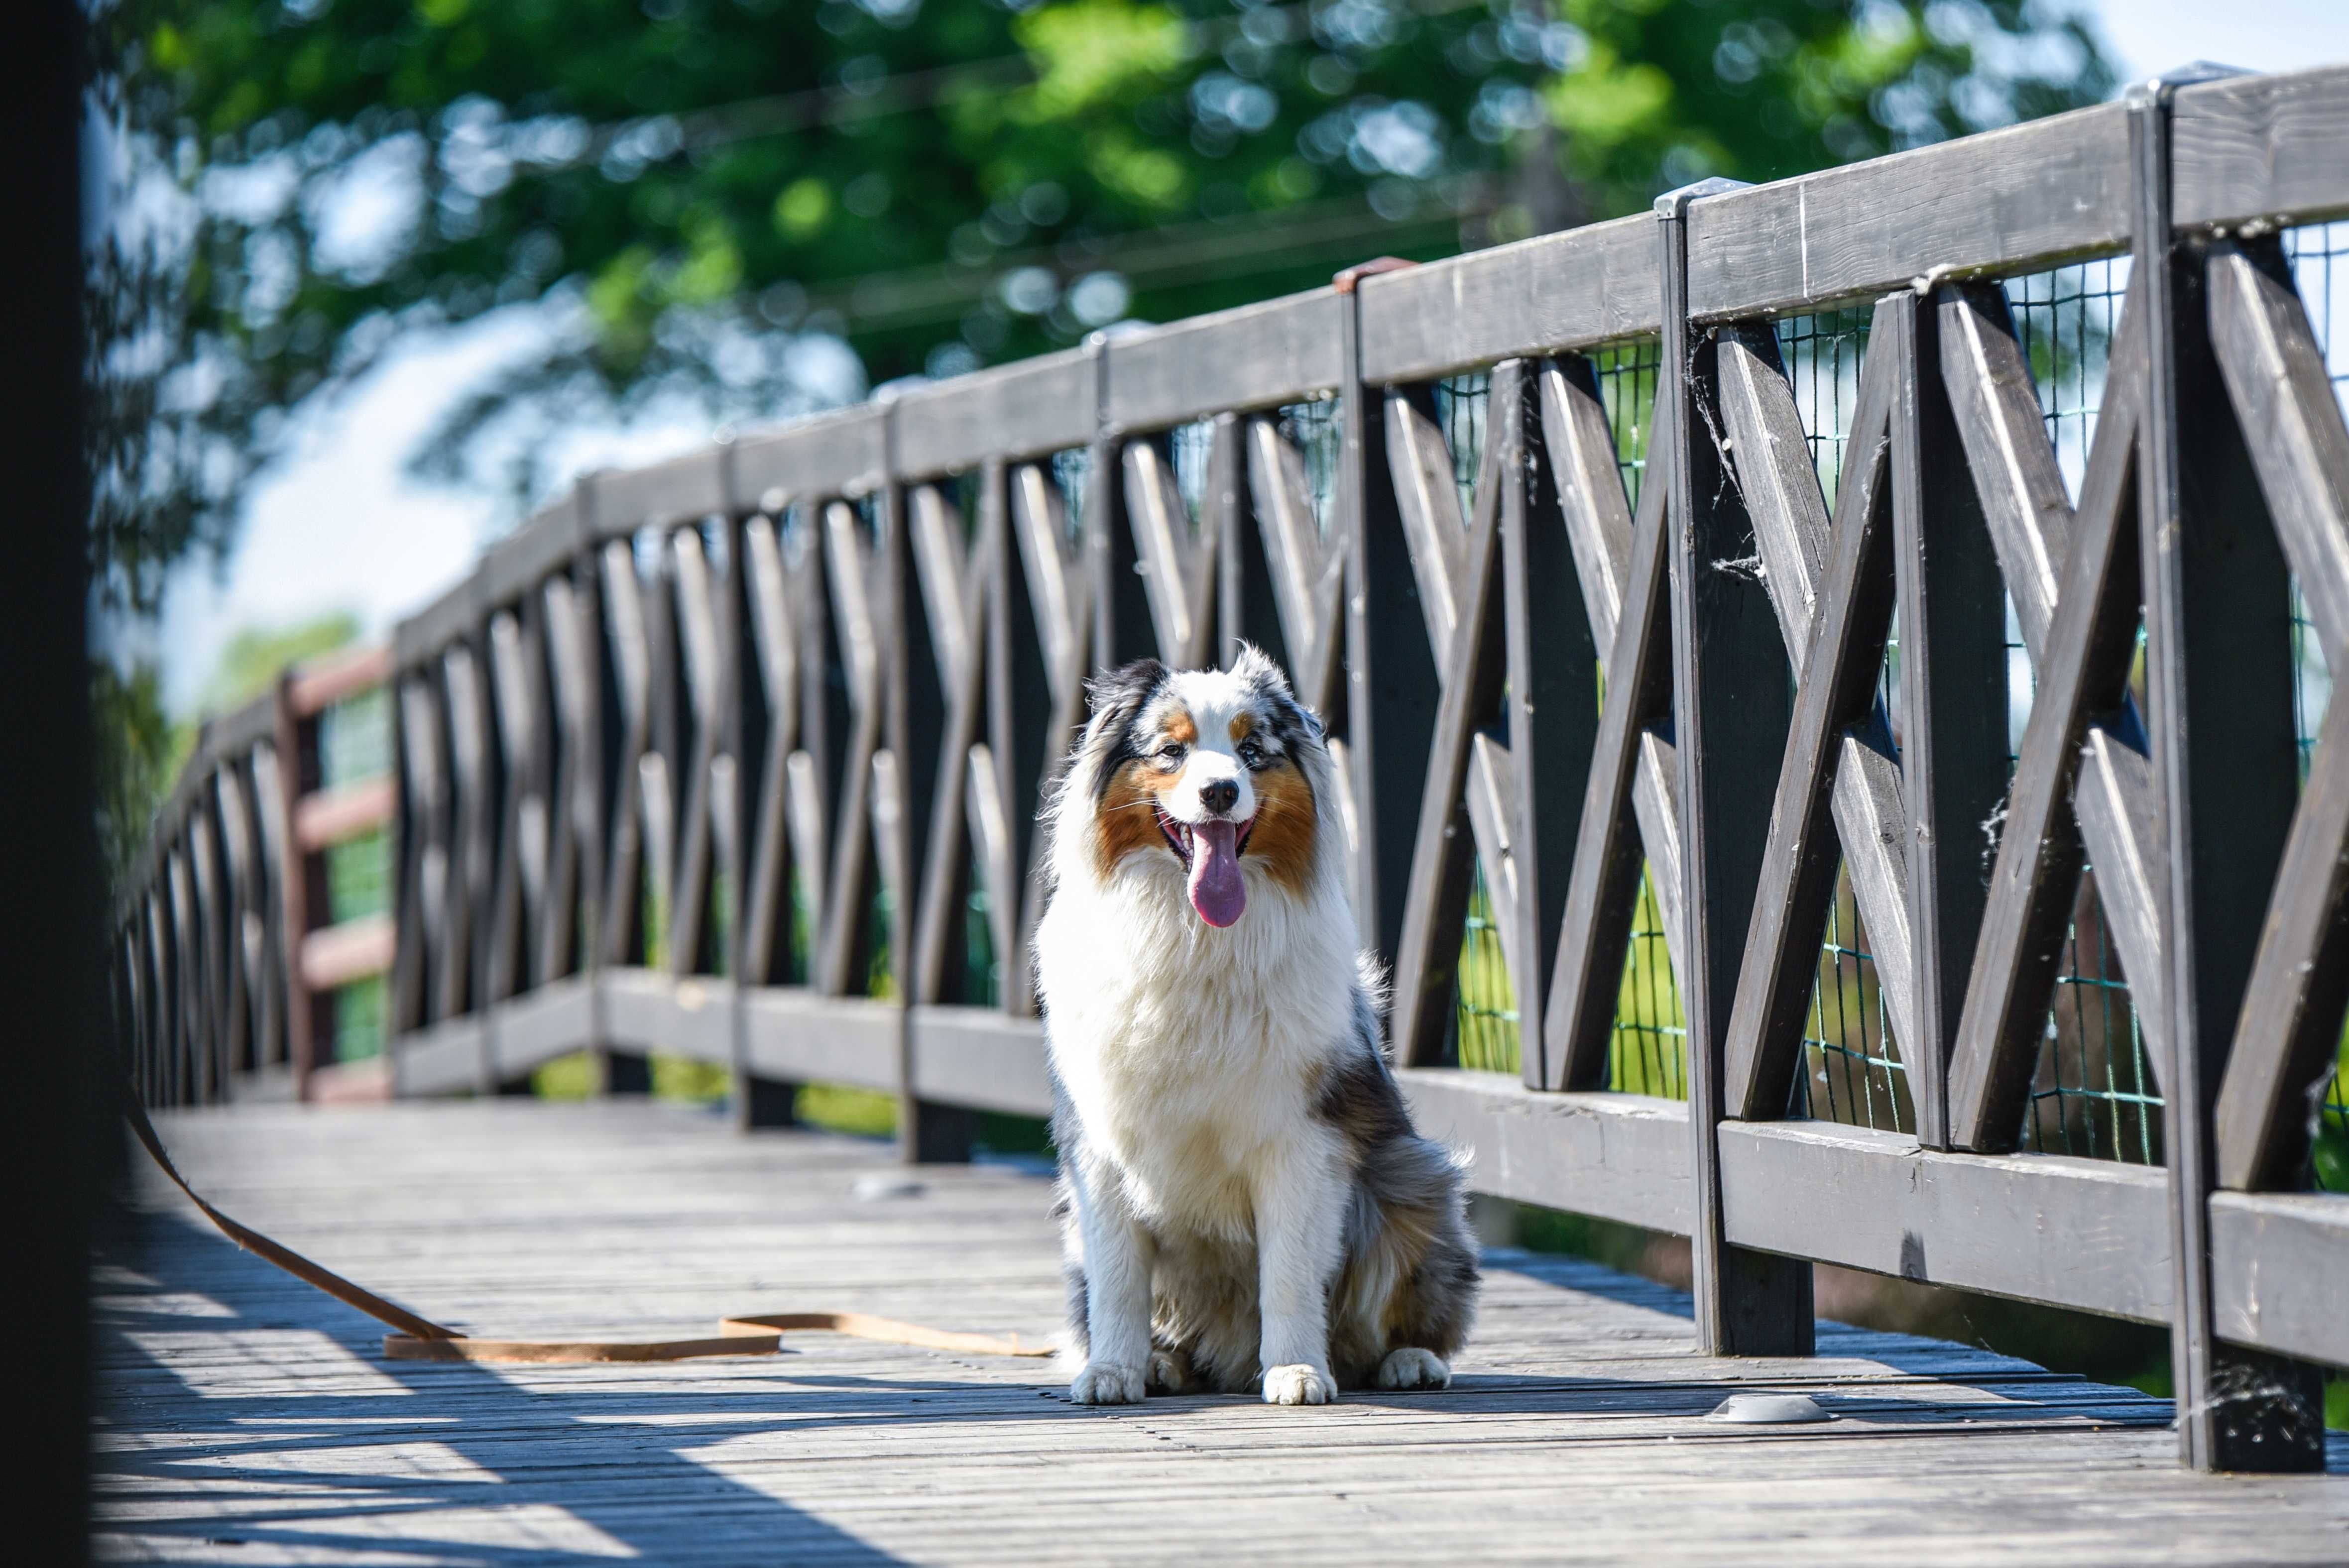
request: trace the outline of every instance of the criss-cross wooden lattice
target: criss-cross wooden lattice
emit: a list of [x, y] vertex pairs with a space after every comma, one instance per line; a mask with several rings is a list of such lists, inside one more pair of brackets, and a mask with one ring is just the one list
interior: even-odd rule
[[[2294, 1188], [2303, 1173], [2315, 1107], [2334, 1068], [2349, 995], [2349, 707], [2337, 685], [2316, 743], [2277, 873], [2216, 1108], [2217, 1177], [2221, 1187], [2252, 1191]], [[2211, 342], [2267, 511], [2336, 683], [2349, 666], [2349, 438], [2317, 339], [2279, 249], [2270, 242], [2213, 247], [2205, 275]]]
[[2157, 1079], [2168, 1071], [2162, 1024], [2158, 907], [2166, 891], [2143, 724], [2128, 683], [2142, 603], [2136, 489], [2145, 365], [2141, 301], [2126, 298], [2113, 338], [2104, 396], [2077, 507], [2069, 506], [2026, 361], [2002, 291], [1992, 284], [1947, 290], [1939, 303], [1942, 374], [2018, 624], [2036, 672], [2036, 689], [1998, 831], [1998, 848], [1949, 1074], [1951, 1140], [1963, 1147], [1999, 1150], [2015, 1146], [2046, 1029], [2048, 1007], [2085, 855], [2094, 865], [2110, 940], [2136, 993], [2136, 1012]]
[[1757, 570], [1769, 594], [1797, 686], [1794, 723], [1774, 797], [1769, 839], [1729, 1024], [1723, 1108], [1730, 1116], [1756, 1120], [1783, 1113], [1791, 1088], [1835, 884], [1838, 846], [1877, 963], [1895, 1038], [1913, 1039], [1907, 849], [1909, 834], [1899, 769], [1878, 682], [1894, 603], [1890, 458], [1894, 407], [1903, 364], [1909, 307], [1896, 298], [1878, 307], [1830, 522], [1774, 335], [1768, 327], [1725, 332], [1717, 342], [1722, 421], [1726, 442], [1755, 539], [1752, 563], [1712, 562], [1712, 570]]
[[[1682, 973], [1682, 874], [1677, 793], [1678, 761], [1670, 731], [1672, 704], [1666, 483], [1661, 471], [1651, 470], [1634, 515], [1622, 483], [1615, 439], [1590, 363], [1577, 356], [1546, 366], [1540, 378], [1543, 430], [1605, 694], [1579, 816], [1548, 1004], [1542, 1023], [1542, 1088], [1603, 1088], [1642, 864], [1645, 860], [1673, 973]], [[1665, 451], [1673, 438], [1669, 407], [1660, 406], [1651, 418], [1650, 450]]]
[[789, 550], [777, 517], [763, 512], [748, 520], [741, 531], [742, 592], [757, 687], [762, 763], [750, 810], [748, 875], [743, 895], [743, 980], [750, 985], [780, 985], [791, 979], [794, 913], [805, 910], [811, 930], [821, 929], [826, 887], [827, 796], [821, 758], [825, 754], [825, 603], [820, 541], [812, 528]]

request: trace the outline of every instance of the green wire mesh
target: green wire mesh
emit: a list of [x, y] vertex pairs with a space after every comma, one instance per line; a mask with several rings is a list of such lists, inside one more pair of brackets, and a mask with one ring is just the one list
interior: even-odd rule
[[[2147, 1164], [2161, 1162], [2163, 1099], [2147, 1057], [2128, 985], [2109, 939], [2092, 863], [2084, 873], [2066, 938], [2020, 1140], [2022, 1148]], [[2092, 449], [2110, 350], [2130, 272], [2129, 258], [2115, 256], [2008, 280], [2005, 289], [2020, 343], [2033, 374], [2047, 433], [2070, 494], [2076, 498]], [[2010, 695], [2010, 770], [2035, 695], [2035, 676], [2010, 597], [2006, 609]]]
[[[1686, 1026], [1661, 912], [1647, 867], [1643, 865], [1639, 897], [1633, 912], [1622, 981], [1609, 1043], [1607, 1088], [1612, 1090], [1686, 1099]], [[1630, 503], [1636, 509], [1642, 492], [1661, 360], [1661, 343], [1653, 338], [1617, 343], [1589, 356], [1617, 450], [1619, 471]]]
[[[1521, 1062], [1520, 1020], [1497, 927], [1493, 922], [1489, 893], [1481, 861], [1475, 867], [1457, 970], [1454, 1026], [1456, 1059], [1462, 1067], [1497, 1071], [1518, 1072]], [[1434, 387], [1435, 416], [1450, 453], [1463, 518], [1473, 519], [1489, 406], [1491, 378], [1488, 372], [1476, 372], [1441, 379]]]
[[[1803, 1037], [1803, 1068], [1791, 1088], [1790, 1115], [1909, 1132], [1916, 1130], [1913, 1101], [1887, 1014], [1878, 973], [1860, 924], [1847, 874], [1840, 869]], [[1831, 505], [1838, 490], [1872, 317], [1868, 310], [1853, 308], [1785, 318], [1776, 323], [1776, 335], [1823, 493]], [[1878, 696], [1899, 736], [1898, 623], [1887, 644]]]
[[1515, 1073], [1521, 1068], [1520, 1021], [1497, 928], [1494, 923], [1487, 888], [1481, 863], [1475, 870], [1460, 956], [1455, 1017], [1458, 1064], [1464, 1068]]
[[[391, 772], [390, 698], [388, 688], [378, 688], [333, 703], [320, 714], [317, 725], [321, 789], [331, 790]], [[324, 856], [327, 890], [326, 919], [335, 923], [388, 913], [391, 906], [392, 841], [388, 830], [379, 828], [326, 850]], [[333, 1061], [354, 1061], [380, 1055], [388, 1029], [388, 989], [384, 976], [375, 975], [337, 988], [333, 996], [333, 1029], [326, 1045]]]
[[[1608, 1088], [1685, 1099], [1685, 1024], [1657, 900], [1644, 871], [1633, 914], [1617, 1013], [1609, 1041]], [[1454, 1025], [1456, 1057], [1462, 1067], [1515, 1073], [1521, 1064], [1521, 1023], [1481, 864], [1475, 868], [1463, 933]], [[1642, 482], [1661, 360], [1659, 345], [1651, 338], [1612, 346], [1590, 356], [1616, 445], [1622, 480], [1635, 506]], [[1436, 414], [1454, 462], [1464, 516], [1473, 516], [1489, 405], [1490, 376], [1480, 372], [1440, 381], [1435, 389]]]

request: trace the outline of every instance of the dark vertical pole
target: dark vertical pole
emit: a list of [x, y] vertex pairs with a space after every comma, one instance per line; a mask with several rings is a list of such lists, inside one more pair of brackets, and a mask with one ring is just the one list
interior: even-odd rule
[[319, 1007], [301, 965], [301, 948], [314, 917], [309, 860], [294, 828], [294, 805], [317, 787], [317, 755], [307, 741], [306, 727], [294, 709], [294, 670], [277, 673], [277, 799], [269, 804], [277, 811], [277, 907], [281, 910], [286, 971], [286, 1055], [294, 1065], [294, 1099], [310, 1099], [310, 1074], [317, 1070]]
[[1947, 1075], [1988, 892], [1977, 831], [2006, 795], [2008, 717], [2002, 580], [1941, 374], [1939, 306], [1910, 295], [1898, 304], [1898, 343], [1877, 342], [1871, 353], [1899, 352], [1899, 387], [1892, 416], [1892, 490], [1899, 644], [1899, 744], [1911, 835], [1907, 851], [1913, 975], [1913, 1040], [1899, 1041], [1921, 1140], [1930, 1149], [1950, 1147]]
[[1132, 530], [1126, 525], [1123, 466], [1123, 439], [1109, 419], [1110, 377], [1112, 372], [1108, 342], [1097, 334], [1087, 345], [1095, 366], [1096, 417], [1083, 512], [1083, 535], [1093, 587], [1092, 667], [1099, 671], [1156, 651], [1145, 587], [1140, 575]]
[[[921, 1099], [916, 1092], [917, 1041], [912, 1022], [916, 991], [916, 934], [921, 925], [917, 907], [937, 783], [946, 706], [931, 631], [915, 575], [904, 485], [899, 481], [894, 413], [885, 420], [885, 483], [879, 498], [883, 552], [885, 720], [883, 739], [895, 759], [896, 800], [894, 820], [880, 821], [880, 830], [894, 837], [895, 849], [883, 863], [894, 869], [890, 963], [898, 1011], [900, 1081], [899, 1148], [908, 1163], [968, 1161], [976, 1120], [968, 1109]], [[954, 897], [961, 880], [950, 879], [942, 896]]]
[[2135, 277], [2147, 302], [2147, 374], [2139, 496], [2147, 626], [2147, 690], [2159, 816], [2169, 872], [2160, 915], [2172, 1061], [2164, 1065], [2166, 1140], [2172, 1200], [2172, 1361], [2182, 1462], [2200, 1470], [2321, 1470], [2324, 1464], [2322, 1376], [2313, 1367], [2220, 1343], [2214, 1330], [2208, 1202], [2214, 1188], [2213, 1111], [2298, 791], [2288, 618], [2289, 573], [2209, 343], [2202, 241], [2178, 241], [2170, 216], [2169, 107], [2179, 78], [2144, 83], [2129, 94], [2136, 203]]
[[579, 905], [577, 914], [578, 971], [588, 985], [590, 1020], [587, 1045], [605, 1079], [609, 1075], [602, 977], [605, 949], [605, 896], [611, 837], [608, 817], [614, 797], [612, 692], [596, 523], [596, 486], [592, 477], [580, 480], [574, 489], [577, 533], [572, 564], [576, 634], [584, 646], [582, 662], [595, 688], [581, 706], [585, 731], [577, 748], [585, 776], [571, 782], [579, 798], [563, 805], [579, 814]]
[[[1003, 1010], [1018, 1017], [1035, 1014], [1033, 986], [1024, 942], [1028, 875], [1036, 838], [1036, 815], [1046, 769], [1046, 738], [1054, 702], [1021, 551], [1013, 532], [1020, 524], [1009, 495], [1011, 471], [1001, 459], [989, 459], [983, 471], [984, 494], [997, 511], [998, 527], [980, 531], [981, 541], [991, 541], [995, 554], [986, 565], [988, 602], [987, 619], [987, 734], [1004, 801], [1004, 816], [1010, 841], [1009, 885], [989, 887], [989, 896], [1008, 906], [1009, 917], [999, 921], [998, 929], [1017, 934], [1011, 944], [998, 944]], [[1038, 548], [1055, 548], [1057, 540], [1037, 541]]]
[[1419, 629], [1424, 624], [1406, 536], [1389, 472], [1383, 389], [1363, 383], [1361, 303], [1354, 273], [1340, 273], [1343, 377], [1340, 391], [1342, 446], [1336, 482], [1337, 522], [1345, 541], [1347, 726], [1360, 837], [1355, 882], [1355, 908], [1362, 937], [1390, 966], [1399, 952], [1423, 786], [1442, 693], [1432, 653]]
[[1548, 992], [1576, 847], [1580, 801], [1578, 783], [1588, 776], [1599, 724], [1597, 652], [1587, 616], [1558, 608], [1577, 576], [1541, 428], [1537, 382], [1532, 364], [1523, 362], [1494, 380], [1488, 438], [1505, 441], [1501, 515], [1506, 654], [1508, 745], [1515, 783], [1510, 847], [1516, 886], [1515, 950], [1526, 957], [1526, 973], [1511, 975], [1521, 1026], [1521, 1071], [1528, 1087], [1544, 1088], [1551, 1081], [1544, 1053]]
[[505, 810], [505, 758], [499, 733], [490, 608], [482, 602], [480, 579], [475, 578], [463, 640], [471, 655], [469, 675], [476, 759], [471, 793], [464, 799], [463, 810], [467, 841], [465, 888], [469, 903], [468, 931], [471, 951], [469, 982], [470, 1009], [479, 1026], [478, 1088], [481, 1094], [523, 1096], [533, 1092], [530, 1078], [502, 1079], [498, 1068], [493, 952], [497, 947], [499, 869], [507, 821]]
[[81, 187], [78, 151], [86, 63], [83, 7], [50, 2], [18, 12], [0, 63], [11, 242], [0, 250], [0, 274], [14, 309], [9, 347], [12, 415], [0, 425], [0, 477], [12, 503], [8, 568], [0, 573], [0, 864], [7, 867], [12, 896], [0, 901], [0, 988], [11, 1013], [0, 1065], [0, 1164], [14, 1191], [41, 1194], [39, 1217], [20, 1229], [10, 1248], [11, 1318], [41, 1346], [11, 1373], [8, 1408], [13, 1428], [34, 1436], [9, 1468], [7, 1519], [11, 1559], [67, 1565], [85, 1562], [90, 1362], [86, 1276], [98, 1202], [119, 1159], [110, 1107], [123, 1089], [102, 999], [106, 885], [95, 832], [88, 598], [88, 483], [83, 463]]
[[1709, 1354], [1808, 1356], [1815, 1348], [1811, 1264], [1735, 1247], [1724, 1240], [1716, 1125], [1723, 1119], [1725, 1044], [1744, 947], [1769, 833], [1772, 791], [1754, 784], [1778, 772], [1793, 712], [1783, 640], [1762, 583], [1712, 563], [1752, 555], [1752, 527], [1716, 441], [1716, 357], [1712, 337], [1693, 331], [1688, 319], [1686, 215], [1691, 201], [1733, 185], [1713, 180], [1658, 198], [1663, 316], [1661, 397], [1673, 399], [1669, 482], [1675, 731], [1682, 822], [1687, 973], [1681, 977], [1687, 1031], [1694, 1179], [1693, 1278], [1700, 1348]]
[[[723, 675], [720, 752], [731, 766], [716, 770], [709, 787], [723, 793], [712, 800], [718, 821], [730, 825], [721, 849], [727, 931], [725, 969], [730, 981], [730, 1022], [732, 1070], [730, 1106], [738, 1131], [792, 1123], [796, 1086], [757, 1077], [750, 1071], [748, 1007], [751, 969], [746, 926], [754, 826], [759, 805], [750, 796], [764, 778], [766, 748], [777, 739], [766, 727], [762, 689], [750, 627], [746, 515], [740, 504], [730, 505], [725, 521], [727, 573], [719, 585], [718, 632]], [[724, 453], [726, 493], [735, 497], [731, 450]]]
[[[1284, 668], [1288, 668], [1288, 650], [1280, 620], [1260, 520], [1257, 518], [1248, 475], [1255, 459], [1248, 420], [1227, 412], [1216, 418], [1209, 482], [1216, 542], [1217, 604], [1216, 660], [1226, 668], [1237, 657], [1241, 642], [1253, 643]], [[1278, 471], [1267, 477], [1272, 485], [1284, 482]]]

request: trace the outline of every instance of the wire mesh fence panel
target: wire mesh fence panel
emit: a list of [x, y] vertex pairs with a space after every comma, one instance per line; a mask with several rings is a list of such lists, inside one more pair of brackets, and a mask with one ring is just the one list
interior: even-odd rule
[[1650, 880], [1651, 869], [1643, 867], [1639, 898], [1633, 913], [1623, 977], [1609, 1041], [1607, 1088], [1682, 1099], [1687, 1099], [1685, 1022], [1661, 912]]
[[1479, 371], [1448, 377], [1437, 382], [1434, 390], [1436, 416], [1451, 455], [1463, 519], [1474, 517], [1477, 481], [1485, 445], [1491, 382], [1490, 373]]
[[1515, 1073], [1520, 1069], [1520, 1021], [1481, 863], [1474, 873], [1459, 963], [1455, 1026], [1457, 1062], [1462, 1068]]
[[[1520, 1021], [1497, 928], [1495, 924], [1482, 863], [1475, 871], [1460, 953], [1454, 1026], [1459, 1065], [1510, 1073], [1521, 1070]], [[1491, 378], [1489, 372], [1475, 372], [1442, 379], [1434, 387], [1435, 413], [1449, 451], [1463, 518], [1473, 518], [1486, 431]]]
[[995, 948], [991, 914], [990, 895], [980, 857], [971, 857], [968, 887], [965, 901], [965, 964], [960, 1001], [967, 1005], [993, 1007], [1000, 1004], [1002, 993], [999, 962]]
[[[1639, 897], [1633, 910], [1621, 985], [1609, 1041], [1607, 1083], [1609, 1089], [1680, 1099], [1687, 1098], [1685, 1021], [1663, 923], [1648, 868], [1643, 866]], [[1636, 510], [1643, 488], [1661, 362], [1661, 343], [1652, 339], [1636, 339], [1608, 346], [1589, 356], [1617, 453], [1619, 471], [1630, 502]]]
[[[2287, 230], [2283, 242], [2296, 284], [2325, 356], [2326, 369], [2338, 400], [2349, 410], [2349, 222], [2335, 222]], [[2294, 713], [2302, 779], [2305, 779], [2312, 761], [2315, 738], [2332, 699], [2334, 675], [2322, 640], [2310, 620], [2299, 583], [2294, 582], [2291, 608], [2295, 685]], [[2334, 1071], [2320, 1094], [2317, 1135], [2313, 1147], [2310, 1181], [2322, 1191], [2349, 1193], [2349, 1026], [2345, 1026]]]
[[1061, 495], [1069, 538], [1073, 542], [1082, 540], [1085, 522], [1085, 511], [1092, 468], [1092, 449], [1081, 447], [1061, 450], [1050, 455], [1049, 470]]
[[1212, 419], [1198, 419], [1175, 427], [1164, 435], [1169, 459], [1194, 534], [1207, 526], [1209, 489], [1216, 427]]
[[[390, 696], [387, 689], [380, 688], [337, 700], [320, 712], [317, 727], [319, 788], [330, 791], [387, 777], [391, 771]], [[323, 853], [327, 893], [326, 921], [334, 924], [390, 913], [394, 845], [388, 829], [378, 827], [326, 848]], [[380, 1055], [386, 1036], [388, 992], [382, 976], [371, 975], [338, 987], [334, 994], [330, 1060], [351, 1061]]]
[[[1846, 872], [1839, 871], [1804, 1036], [1804, 1063], [1790, 1093], [1789, 1114], [1886, 1130], [1914, 1130], [1914, 1110], [1873, 956], [1868, 948]], [[1870, 312], [1853, 308], [1785, 318], [1776, 323], [1776, 336], [1820, 486], [1830, 508], [1838, 492], [1869, 335]], [[1878, 701], [1889, 718], [1895, 748], [1899, 736], [1898, 625], [1896, 617], [1879, 675]]]
[[[2147, 1057], [2127, 977], [2109, 935], [2092, 863], [2085, 870], [2065, 940], [2021, 1137], [2023, 1149], [2156, 1164], [2163, 1159], [2162, 1095]], [[2032, 372], [2046, 430], [2070, 498], [2077, 500], [2103, 401], [2110, 353], [2130, 274], [2130, 258], [2118, 255], [2008, 279], [2003, 285], [2020, 343]], [[2010, 769], [2035, 696], [2036, 676], [2010, 597], [2007, 611]], [[2131, 682], [2141, 708], [2144, 696], [2141, 627], [2140, 654]]]
[[1336, 481], [1342, 453], [1342, 402], [1332, 397], [1284, 407], [1278, 411], [1277, 431], [1300, 455], [1318, 530], [1326, 537], [1330, 526], [1336, 498]]

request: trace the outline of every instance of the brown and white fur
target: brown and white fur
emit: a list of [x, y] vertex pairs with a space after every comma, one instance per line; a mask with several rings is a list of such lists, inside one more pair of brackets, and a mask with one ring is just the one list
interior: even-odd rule
[[1347, 889], [1341, 801], [1321, 726], [1268, 659], [1248, 648], [1228, 671], [1172, 671], [1145, 659], [1094, 682], [1092, 717], [1050, 810], [1051, 895], [1034, 945], [1056, 1088], [1074, 1398], [1082, 1403], [1132, 1403], [1150, 1392], [1259, 1390], [1268, 1404], [1325, 1404], [1342, 1387], [1443, 1387], [1473, 1316], [1477, 1274], [1457, 1161], [1415, 1132], [1379, 1046], [1377, 969], [1360, 950]]

